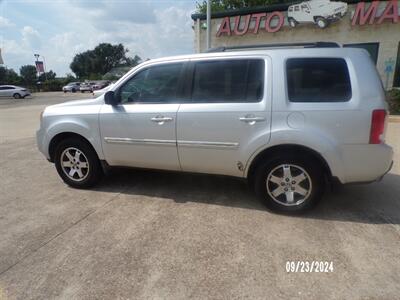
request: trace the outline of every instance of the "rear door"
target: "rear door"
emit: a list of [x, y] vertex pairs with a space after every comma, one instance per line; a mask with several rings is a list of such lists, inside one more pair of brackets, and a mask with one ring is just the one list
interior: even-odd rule
[[210, 173], [238, 176], [243, 176], [243, 168], [250, 154], [263, 144], [267, 144], [270, 134], [271, 110], [271, 90], [269, 76], [264, 70], [269, 70], [270, 60], [264, 57], [236, 57], [232, 58], [216, 58], [204, 60], [200, 59], [191, 60], [188, 78], [188, 103], [182, 103], [178, 109], [177, 138], [178, 150], [181, 167], [183, 171]]
[[9, 97], [13, 96], [14, 88], [10, 86], [2, 86], [4, 87], [0, 87], [0, 96], [5, 97]]

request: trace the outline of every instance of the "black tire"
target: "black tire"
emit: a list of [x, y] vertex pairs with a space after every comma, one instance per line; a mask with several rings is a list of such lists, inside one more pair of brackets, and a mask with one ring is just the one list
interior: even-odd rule
[[297, 26], [298, 22], [293, 18], [288, 18], [288, 22], [290, 27], [295, 28]]
[[16, 93], [13, 95], [14, 99], [20, 99], [21, 97], [22, 96], [18, 93]]
[[[69, 138], [62, 141], [57, 145], [55, 152], [54, 160], [57, 171], [59, 175], [65, 183], [72, 187], [77, 188], [88, 188], [93, 186], [100, 181], [103, 174], [103, 171], [100, 162], [96, 153], [89, 143], [79, 138]], [[81, 180], [78, 175], [76, 171], [72, 177], [78, 177], [75, 179], [70, 178], [66, 173], [72, 169], [68, 167], [63, 167], [61, 161], [65, 159], [64, 151], [73, 148], [79, 150], [83, 155], [80, 156], [83, 162], [87, 161], [88, 166], [86, 172], [82, 170], [84, 176]]]
[[82, 93], [84, 93], [83, 89], [81, 92]]
[[315, 20], [316, 25], [320, 28], [322, 29], [327, 27], [328, 26], [328, 22], [325, 18], [321, 17], [316, 17]]
[[72, 93], [75, 93], [76, 92], [75, 88], [72, 88]]
[[[297, 157], [293, 155], [281, 155], [273, 158], [259, 165], [255, 172], [254, 185], [255, 191], [257, 195], [269, 209], [276, 211], [284, 212], [297, 213], [307, 211], [316, 205], [322, 197], [325, 187], [325, 179], [323, 170], [319, 164], [313, 159], [305, 157]], [[299, 179], [299, 182], [292, 181], [288, 184], [283, 173], [283, 167], [291, 169], [293, 177], [300, 175], [304, 170], [306, 175], [306, 179]], [[292, 191], [292, 188], [294, 192], [292, 192], [294, 199], [293, 203], [288, 203], [287, 193]], [[305, 196], [300, 195], [297, 191], [299, 185], [304, 190], [308, 191]], [[277, 184], [268, 179], [272, 177], [282, 179], [281, 183]], [[273, 174], [278, 174], [282, 166], [282, 178], [273, 176]], [[278, 187], [280, 193], [274, 200], [273, 195]], [[286, 205], [282, 202], [287, 202]]]

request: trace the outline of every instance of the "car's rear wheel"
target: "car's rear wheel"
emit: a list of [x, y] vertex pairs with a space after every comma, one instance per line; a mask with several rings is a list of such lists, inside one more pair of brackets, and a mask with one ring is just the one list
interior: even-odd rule
[[93, 186], [101, 179], [103, 172], [97, 155], [93, 148], [85, 141], [77, 138], [71, 138], [63, 141], [56, 147], [54, 159], [57, 171], [60, 176], [66, 184], [76, 188], [85, 188]]
[[267, 207], [273, 210], [288, 212], [300, 212], [312, 208], [321, 199], [323, 194], [325, 181], [322, 169], [317, 162], [310, 158], [290, 156], [278, 156], [262, 164], [256, 169], [255, 178], [255, 190], [257, 194], [263, 201]]
[[13, 95], [14, 99], [20, 99], [21, 97], [22, 96], [18, 93], [16, 93]]
[[75, 93], [76, 92], [75, 88], [72, 88], [72, 93]]

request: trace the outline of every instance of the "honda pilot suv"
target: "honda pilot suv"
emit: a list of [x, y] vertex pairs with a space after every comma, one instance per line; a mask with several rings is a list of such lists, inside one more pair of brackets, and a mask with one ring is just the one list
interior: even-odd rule
[[300, 211], [313, 207], [322, 196], [326, 184], [333, 180], [343, 183], [370, 182], [380, 179], [392, 166], [393, 149], [385, 143], [387, 107], [381, 80], [371, 59], [365, 50], [339, 47], [335, 44], [313, 43], [293, 46], [235, 51], [237, 47], [217, 49], [213, 52], [146, 61], [133, 69], [112, 86], [109, 91], [95, 99], [69, 102], [47, 107], [42, 114], [40, 128], [37, 133], [37, 143], [40, 150], [49, 161], [54, 163], [59, 175], [66, 184], [78, 188], [87, 188], [97, 183], [107, 167], [121, 166], [224, 175], [246, 178], [269, 208], [284, 211]]

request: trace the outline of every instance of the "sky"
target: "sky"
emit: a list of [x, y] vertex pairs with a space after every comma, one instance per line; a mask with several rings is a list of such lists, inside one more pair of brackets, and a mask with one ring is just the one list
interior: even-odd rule
[[105, 42], [114, 44], [121, 43], [129, 49], [128, 56], [138, 55], [143, 59], [174, 55], [194, 53], [194, 32], [192, 28], [193, 23], [189, 15], [195, 11], [196, 5], [196, 0], [77, 0], [0, 0], [0, 45], [2, 57], [6, 66], [18, 72], [21, 65], [34, 64], [35, 58], [33, 54], [37, 53], [44, 57], [47, 71], [52, 70], [60, 77], [73, 72], [68, 68], [75, 54], [91, 49], [100, 43]]

